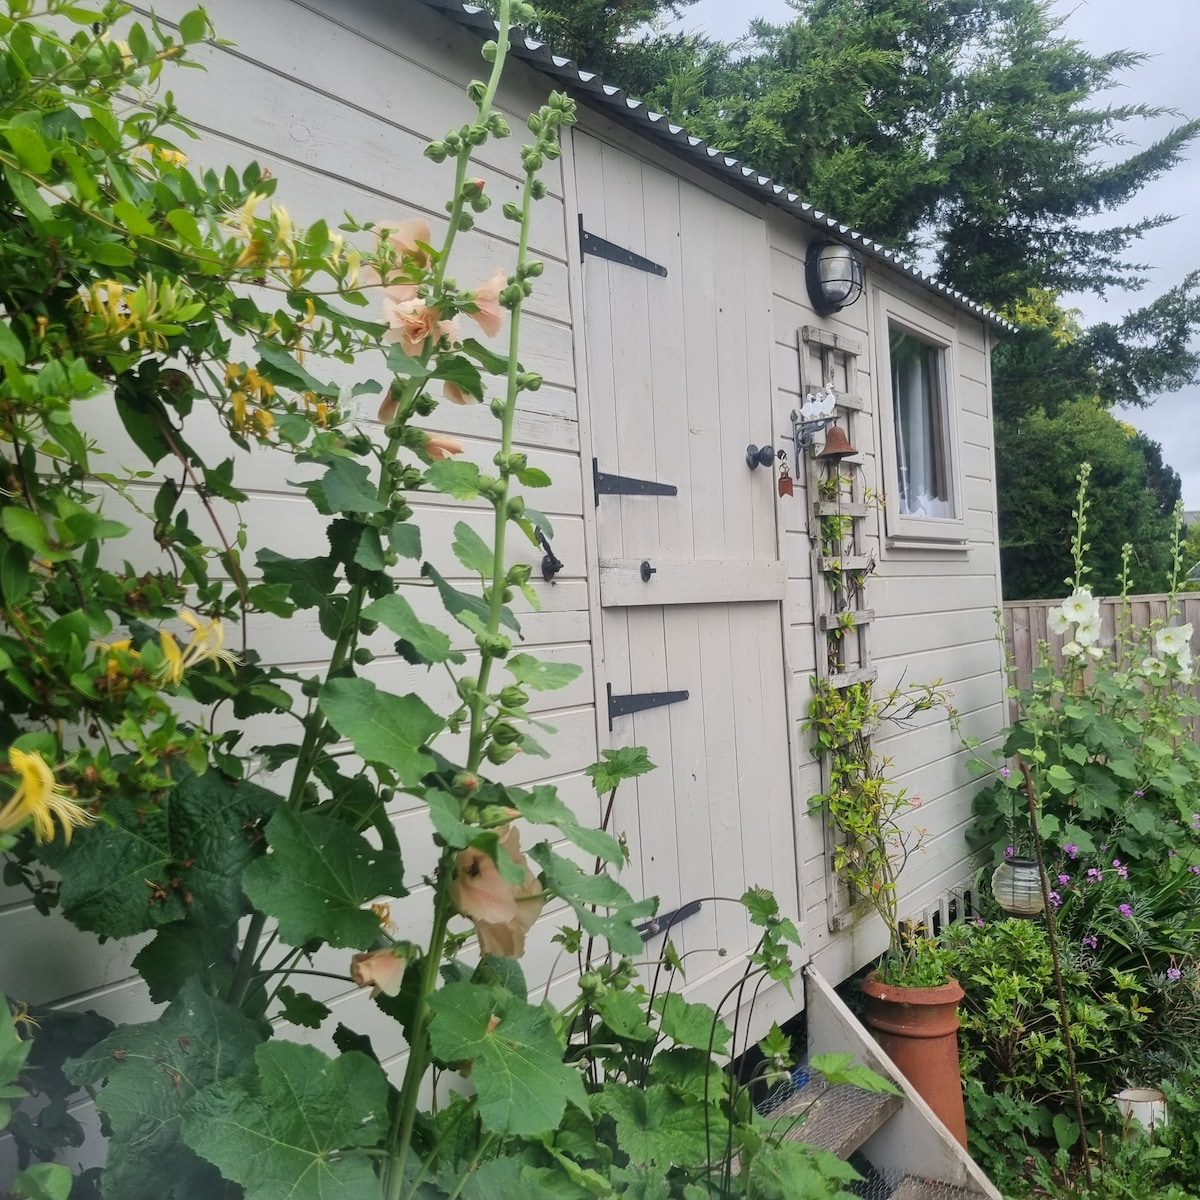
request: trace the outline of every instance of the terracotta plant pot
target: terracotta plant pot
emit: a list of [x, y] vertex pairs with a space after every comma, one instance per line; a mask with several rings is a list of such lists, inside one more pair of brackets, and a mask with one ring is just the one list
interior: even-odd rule
[[967, 1140], [957, 1035], [959, 1024], [956, 1007], [965, 994], [956, 979], [936, 987], [915, 988], [884, 984], [871, 972], [862, 982], [862, 989], [867, 998], [865, 1020], [881, 1047], [960, 1144], [966, 1149]]

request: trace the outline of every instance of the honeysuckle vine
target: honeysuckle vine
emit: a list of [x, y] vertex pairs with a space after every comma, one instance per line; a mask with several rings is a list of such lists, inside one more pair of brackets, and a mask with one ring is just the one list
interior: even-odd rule
[[[607, 750], [591, 770], [599, 829], [544, 783], [524, 788], [491, 777], [518, 754], [545, 755], [535, 697], [571, 685], [581, 669], [522, 651], [515, 597], [538, 607], [528, 562], [509, 562], [511, 528], [534, 543], [550, 524], [521, 494], [551, 482], [514, 443], [516, 407], [542, 380], [519, 360], [523, 309], [543, 270], [530, 245], [531, 218], [575, 105], [557, 93], [528, 118], [518, 197], [489, 231], [512, 255], [471, 287], [454, 279], [452, 255], [492, 202], [472, 155], [511, 130], [496, 104], [513, 22], [532, 15], [518, 0], [498, 0], [498, 37], [482, 47], [487, 75], [467, 88], [475, 111], [425, 149], [450, 182], [444, 227], [418, 212], [297, 227], [266, 168], [196, 169], [185, 156], [189, 125], [154, 85], [214, 34], [199, 8], [170, 26], [116, 3], [4, 0], [0, 21], [0, 838], [5, 884], [27, 889], [37, 910], [104, 939], [142, 938], [132, 965], [159, 1016], [119, 1027], [99, 1015], [24, 1008], [20, 963], [9, 977], [17, 1043], [0, 1042], [0, 1105], [35, 1091], [45, 1104], [10, 1114], [22, 1167], [15, 1195], [66, 1194], [65, 1168], [29, 1161], [84, 1136], [69, 1107], [84, 1087], [104, 1114], [108, 1162], [76, 1184], [110, 1200], [274, 1200], [283, 1195], [365, 1200], [520, 1197], [705, 1196], [838, 1195], [850, 1169], [790, 1141], [754, 1113], [746, 1080], [728, 1075], [761, 982], [788, 980], [796, 930], [764, 891], [740, 898], [761, 934], [725, 1018], [683, 996], [687, 965], [668, 939], [649, 957], [638, 927], [657, 907], [618, 882], [626, 847], [611, 825], [614, 788], [652, 768], [642, 749]], [[272, 523], [242, 482], [278, 455], [294, 489], [288, 516], [306, 529], [306, 558], [271, 549]], [[532, 998], [518, 958], [553, 938], [583, 984], [561, 1007]], [[496, 421], [491, 464], [476, 464], [437, 419], [440, 404], [486, 404]], [[463, 506], [448, 548], [463, 573], [450, 577], [421, 525], [420, 495]], [[282, 631], [300, 666], [270, 665], [262, 648]], [[785, 1071], [788, 1039], [771, 1032], [765, 1070]], [[325, 642], [290, 632], [308, 614]], [[690, 946], [688, 960], [724, 951]]]

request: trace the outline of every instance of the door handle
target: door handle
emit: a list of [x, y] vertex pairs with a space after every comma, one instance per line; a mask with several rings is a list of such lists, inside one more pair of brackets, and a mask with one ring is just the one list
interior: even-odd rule
[[751, 443], [746, 450], [746, 465], [753, 470], [760, 466], [765, 467], [772, 465], [775, 453], [771, 445], [757, 446]]
[[640, 566], [640, 576], [643, 582], [649, 583], [652, 575], [658, 570], [650, 565], [649, 561], [643, 561]]

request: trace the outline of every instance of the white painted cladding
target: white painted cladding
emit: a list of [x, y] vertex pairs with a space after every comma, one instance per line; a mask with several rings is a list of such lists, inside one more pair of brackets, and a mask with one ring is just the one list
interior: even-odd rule
[[[1000, 602], [987, 335], [980, 320], [876, 267], [868, 269], [868, 298], [833, 318], [819, 319], [807, 303], [803, 262], [811, 230], [793, 217], [748, 198], [597, 113], [584, 111], [559, 164], [551, 164], [532, 239], [547, 268], [531, 305], [522, 359], [547, 377], [517, 425], [523, 448], [556, 479], [542, 503], [556, 526], [555, 550], [566, 569], [542, 591], [545, 613], [524, 618], [528, 644], [546, 657], [579, 661], [592, 669], [570, 692], [550, 695], [553, 759], [512, 763], [511, 779], [552, 778], [582, 816], [596, 813], [583, 768], [607, 745], [647, 743], [660, 771], [620, 796], [617, 824], [636, 855], [627, 882], [662, 895], [665, 909], [762, 883], [801, 924], [826, 976], [839, 980], [882, 948], [884, 931], [865, 921], [836, 936], [829, 932], [821, 819], [807, 810], [821, 776], [800, 731], [816, 660], [807, 509], [801, 471], [793, 498], [777, 498], [770, 469], [745, 466], [746, 443], [786, 445], [789, 411], [801, 403], [798, 329], [817, 324], [862, 343], [854, 389], [865, 405], [852, 424], [868, 485], [881, 486], [878, 335], [870, 324], [876, 288], [930, 311], [954, 330], [958, 429], [967, 541], [958, 549], [890, 549], [879, 517], [866, 522], [881, 568], [870, 581], [874, 659], [883, 683], [939, 677], [955, 689], [966, 732], [986, 736], [1004, 720], [1003, 687], [992, 613]], [[421, 156], [423, 142], [470, 115], [462, 87], [482, 71], [476, 38], [412, 0], [213, 0], [207, 6], [220, 36], [236, 44], [203, 51], [209, 72], [172, 72], [168, 84], [201, 133], [192, 161], [217, 166], [260, 160], [280, 179], [278, 196], [301, 222], [349, 211], [364, 219], [426, 214], [437, 231], [450, 175]], [[150, 1006], [126, 964], [137, 946], [102, 946], [0, 890], [0, 989], [34, 1001], [100, 1009], [115, 1020], [143, 1020]], [[964, 875], [971, 790], [957, 739], [944, 720], [931, 716], [884, 744], [901, 782], [922, 797], [927, 846], [901, 879], [906, 905], [915, 911]], [[499, 98], [515, 137], [485, 147], [481, 169], [497, 202], [463, 244], [455, 274], [464, 285], [513, 260], [512, 228], [498, 210], [517, 187], [520, 132], [550, 83], [515, 63]], [[254, 485], [245, 513], [251, 532], [288, 554], [320, 553], [325, 522], [301, 519], [283, 460], [256, 450], [245, 473]], [[710, 1000], [749, 947], [750, 931], [732, 906], [709, 902], [677, 931], [683, 944], [730, 950], [726, 968], [703, 967], [691, 981]], [[269, 661], [318, 663], [324, 647], [311, 623], [254, 621], [255, 643]], [[363, 1029], [392, 1060], [403, 1048], [360, 990], [332, 986], [333, 1015], [317, 1044], [340, 1019]], [[666, 280], [578, 254], [577, 216], [593, 231], [668, 267]], [[495, 424], [486, 408], [442, 407], [429, 424], [464, 437], [483, 460], [495, 452]], [[603, 470], [677, 484], [678, 498], [593, 497], [592, 458]], [[607, 686], [618, 692], [688, 689], [689, 701], [607, 722]], [[548, 913], [524, 963], [531, 979], [570, 980], [548, 939], [556, 920]], [[459, 511], [433, 501], [420, 514], [428, 549], [439, 556]], [[395, 691], [426, 685], [411, 667], [386, 654], [372, 669], [377, 683]], [[418, 877], [425, 816], [412, 807], [394, 814]], [[777, 988], [757, 1003], [753, 1033], [800, 1006]], [[643, 601], [636, 569], [644, 559], [656, 567], [657, 604]], [[424, 932], [420, 890], [400, 914]], [[541, 552], [516, 540], [513, 552], [537, 568]], [[191, 4], [166, 0], [155, 11], [169, 21]], [[329, 953], [317, 968], [343, 972], [345, 955]]]

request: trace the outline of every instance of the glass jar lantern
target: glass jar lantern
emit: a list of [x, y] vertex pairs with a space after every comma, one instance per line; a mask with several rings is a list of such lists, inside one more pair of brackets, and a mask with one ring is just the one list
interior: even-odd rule
[[1043, 911], [1044, 901], [1039, 868], [1035, 858], [1013, 857], [1004, 860], [993, 872], [991, 881], [993, 896], [1004, 911], [1011, 916], [1032, 917]]

